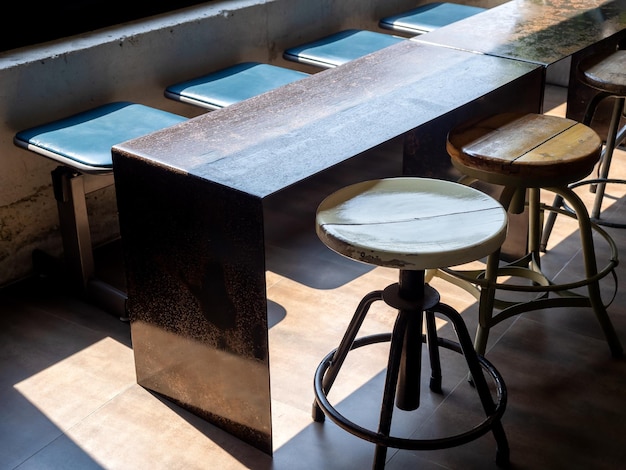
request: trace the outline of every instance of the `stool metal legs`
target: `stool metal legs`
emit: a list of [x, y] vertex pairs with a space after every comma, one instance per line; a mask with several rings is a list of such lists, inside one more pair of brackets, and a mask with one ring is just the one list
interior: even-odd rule
[[[596, 194], [593, 207], [590, 215], [592, 220], [597, 220], [601, 225], [604, 221], [599, 221], [602, 202], [608, 177], [609, 171], [614, 149], [624, 139], [624, 131], [618, 136], [620, 119], [624, 110], [625, 98], [616, 98], [614, 103], [612, 115], [608, 132], [606, 144], [601, 157], [600, 164], [599, 180], [595, 189]], [[611, 226], [622, 228], [626, 227], [626, 224], [611, 224]], [[622, 183], [626, 183], [626, 181], [621, 181]]]
[[[608, 242], [611, 249], [611, 257], [606, 267], [600, 273], [597, 268], [592, 231], [592, 223], [588, 216], [587, 210], [582, 200], [569, 188], [547, 188], [551, 191], [561, 196], [573, 210], [578, 222], [584, 260], [586, 278], [578, 284], [586, 285], [588, 292], [587, 303], [593, 310], [602, 328], [611, 352], [614, 357], [620, 357], [623, 352], [622, 346], [604, 305], [601, 296], [599, 280], [613, 271], [618, 262], [617, 248], [610, 236], [603, 231], [596, 229], [604, 238]], [[570, 288], [575, 288], [575, 283], [571, 287], [564, 286]]]
[[[360, 438], [376, 444], [373, 468], [384, 468], [388, 447], [415, 450], [431, 450], [451, 447], [467, 443], [492, 430], [498, 447], [495, 462], [505, 467], [509, 461], [508, 442], [500, 421], [506, 406], [506, 388], [501, 376], [491, 364], [476, 352], [464, 322], [458, 312], [439, 301], [439, 293], [424, 282], [424, 271], [402, 271], [399, 283], [390, 285], [383, 291], [374, 291], [362, 299], [338, 348], [330, 352], [318, 366], [314, 381], [315, 401], [313, 405], [313, 420], [320, 422], [327, 416], [346, 431]], [[487, 418], [480, 424], [468, 431], [448, 437], [427, 440], [399, 438], [390, 435], [394, 401], [399, 408], [408, 411], [417, 409], [419, 405], [422, 347], [424, 341], [427, 345], [431, 367], [430, 389], [437, 393], [441, 393], [441, 374], [439, 347], [450, 349], [464, 356], [473, 382]], [[327, 396], [349, 351], [366, 345], [390, 341], [390, 349], [379, 422], [377, 433], [364, 428], [341, 415], [329, 402]], [[373, 335], [357, 338], [358, 331], [372, 303], [381, 299], [399, 311], [392, 333]], [[438, 337], [435, 324], [435, 313], [447, 317], [454, 327], [459, 343]], [[490, 375], [496, 387], [497, 402], [494, 402], [483, 371]], [[426, 334], [422, 335], [423, 317], [426, 323]]]
[[[78, 173], [69, 167], [59, 166], [52, 173], [53, 190], [56, 199], [63, 244], [64, 258], [64, 270], [68, 276], [71, 289], [87, 298], [123, 320], [127, 320], [126, 303], [126, 293], [96, 278], [92, 243], [88, 218], [86, 199], [86, 194], [105, 187], [111, 185], [113, 180], [113, 174], [93, 176]], [[50, 260], [48, 255], [38, 251], [34, 255], [34, 264], [50, 265], [54, 268], [55, 262]]]
[[[340, 343], [340, 346], [336, 349], [328, 360], [329, 365], [326, 372], [323, 377], [322, 388], [324, 394], [328, 393], [333, 384], [340, 369], [348, 353], [354, 346], [355, 339], [369, 309], [372, 303], [378, 300], [382, 300], [382, 291], [375, 291], [370, 293], [362, 299]], [[324, 416], [317, 402], [314, 402], [312, 415], [315, 422], [320, 422], [324, 420]], [[370, 343], [375, 343], [375, 340]]]
[[85, 176], [73, 172], [70, 168], [59, 166], [52, 173], [53, 185], [58, 211], [63, 244], [65, 261], [71, 281], [74, 287], [81, 291], [85, 290], [89, 279], [93, 278], [95, 271], [85, 195]]
[[[539, 237], [541, 232], [540, 215], [542, 209], [539, 199], [539, 188], [528, 188], [528, 200], [529, 224], [528, 254], [519, 260], [503, 266], [499, 265], [499, 252], [489, 256], [485, 270], [465, 271], [446, 269], [439, 270], [436, 274], [473, 294], [479, 301], [479, 324], [475, 340], [475, 350], [482, 355], [486, 350], [489, 330], [499, 322], [518, 314], [543, 308], [564, 307], [591, 307], [596, 315], [607, 341], [611, 354], [615, 357], [621, 357], [623, 350], [620, 341], [608, 315], [600, 293], [599, 280], [613, 272], [618, 263], [617, 248], [609, 235], [591, 222], [586, 208], [582, 200], [569, 187], [544, 188], [554, 193], [569, 205], [572, 212], [561, 210], [564, 215], [577, 218], [584, 263], [584, 277], [576, 281], [567, 283], [556, 283], [546, 277], [541, 270]], [[599, 272], [597, 265], [592, 230], [600, 234], [608, 244], [611, 250], [611, 256], [606, 266]], [[534, 293], [536, 297], [526, 301], [508, 301], [495, 296], [498, 291]], [[506, 209], [513, 209], [516, 194], [520, 192], [519, 188], [506, 188], [502, 194], [501, 202]], [[516, 278], [524, 278], [530, 281], [529, 285], [525, 285], [498, 282], [498, 276], [508, 276]], [[577, 288], [587, 288], [587, 296], [572, 291]]]

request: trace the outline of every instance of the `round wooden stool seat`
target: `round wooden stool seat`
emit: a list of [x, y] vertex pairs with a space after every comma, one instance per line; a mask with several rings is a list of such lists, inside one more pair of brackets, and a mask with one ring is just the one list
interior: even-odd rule
[[316, 225], [318, 236], [328, 247], [347, 257], [370, 264], [408, 270], [420, 270], [448, 266], [455, 266], [479, 259], [497, 250], [506, 237], [507, 214], [498, 202], [484, 193], [473, 188], [449, 181], [410, 177], [383, 179], [359, 183], [343, 188], [327, 197], [318, 207]]
[[577, 77], [580, 82], [589, 86], [597, 90], [607, 92], [615, 96], [626, 96], [626, 50], [617, 50], [609, 55], [601, 57], [593, 56], [589, 57], [581, 62], [577, 69]]
[[591, 173], [600, 156], [601, 141], [598, 135], [590, 128], [570, 119], [539, 114], [519, 114], [509, 113], [494, 116], [481, 121], [457, 128], [450, 132], [447, 142], [447, 150], [452, 159], [452, 163], [463, 173], [486, 182], [507, 186], [539, 187], [562, 186], [579, 180]]
[[[399, 269], [399, 282], [369, 293], [361, 300], [338, 347], [326, 355], [315, 372], [314, 387], [313, 420], [320, 422], [327, 416], [344, 430], [376, 445], [373, 468], [378, 469], [385, 467], [387, 447], [416, 450], [433, 450], [462, 445], [491, 431], [497, 444], [496, 464], [507, 467], [509, 461], [508, 442], [501, 423], [506, 403], [506, 389], [501, 375], [485, 358], [476, 352], [462, 317], [456, 310], [440, 301], [439, 293], [425, 282], [425, 269], [462, 264], [482, 258], [499, 249], [506, 236], [507, 213], [497, 201], [476, 189], [453, 182], [413, 177], [398, 177], [362, 182], [340, 189], [323, 200], [317, 209], [316, 230], [321, 240], [330, 248], [340, 254], [360, 262]], [[394, 405], [407, 412], [419, 408], [423, 342], [427, 345], [431, 367], [430, 390], [442, 394], [442, 379], [439, 348], [445, 348], [460, 354], [465, 360], [479, 400], [485, 413], [484, 421], [461, 433], [456, 427], [449, 435], [439, 438], [400, 437], [391, 435], [391, 423]], [[389, 353], [378, 430], [365, 429], [340, 413], [328, 399], [328, 394], [349, 352], [358, 348], [381, 342], [389, 342]], [[392, 332], [356, 337], [372, 303], [381, 300], [398, 311]], [[435, 315], [444, 316], [454, 327], [458, 342], [438, 337]], [[497, 399], [493, 400], [486, 376], [491, 378]]]

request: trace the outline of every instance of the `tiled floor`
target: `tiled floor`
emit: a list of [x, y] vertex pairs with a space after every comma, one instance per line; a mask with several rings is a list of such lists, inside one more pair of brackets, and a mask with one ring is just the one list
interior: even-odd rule
[[[327, 174], [300, 187], [297, 198], [287, 192], [277, 198], [267, 236], [271, 239], [268, 269], [274, 451], [273, 459], [137, 385], [128, 325], [88, 304], [59, 293], [44, 279], [35, 279], [0, 291], [0, 469], [261, 469], [369, 469], [374, 446], [347, 434], [330, 421], [320, 424], [311, 422], [312, 377], [319, 360], [337, 344], [357, 302], [365, 293], [396, 281], [396, 272], [357, 264], [328, 252], [315, 237], [312, 228], [314, 208], [324, 195], [347, 181], [330, 179]], [[499, 324], [492, 332], [487, 357], [504, 376], [508, 389], [508, 405], [503, 421], [510, 445], [512, 469], [626, 469], [626, 361], [612, 359], [591, 309], [579, 308], [527, 313]], [[440, 436], [465, 430], [482, 419], [458, 355], [443, 353], [444, 394], [434, 396], [424, 385], [421, 406], [417, 412], [394, 412], [394, 430], [397, 435]], [[358, 349], [333, 389], [333, 399], [348, 417], [370, 427], [376, 422], [384, 365], [384, 345]], [[495, 443], [490, 433], [475, 441], [454, 449], [431, 451], [389, 451], [387, 469], [494, 469]], [[545, 267], [559, 276], [572, 275], [580, 264], [573, 223], [560, 216], [543, 262]], [[433, 280], [446, 302], [459, 309], [472, 332], [476, 322], [476, 304], [470, 295], [437, 279]], [[626, 292], [620, 289], [608, 310], [618, 332], [626, 343]], [[389, 329], [394, 312], [376, 304], [364, 327], [365, 333]], [[625, 219], [622, 187], [608, 188], [609, 214]], [[367, 156], [346, 167], [358, 180], [367, 177]], [[622, 150], [613, 165], [613, 175], [626, 172]], [[626, 246], [626, 233], [609, 228], [619, 248]], [[609, 301], [615, 286], [611, 276], [603, 281], [604, 295]], [[548, 98], [557, 105], [563, 98], [563, 90], [553, 89]], [[607, 259], [606, 245], [598, 238], [598, 260]], [[292, 217], [285, 207], [291, 205], [311, 217]], [[398, 155], [397, 142], [376, 151]], [[398, 173], [397, 159], [389, 158], [389, 174]], [[441, 335], [450, 335], [450, 326], [441, 322]], [[625, 267], [617, 267], [618, 280], [624, 279]], [[585, 188], [580, 194], [588, 200], [591, 196]]]

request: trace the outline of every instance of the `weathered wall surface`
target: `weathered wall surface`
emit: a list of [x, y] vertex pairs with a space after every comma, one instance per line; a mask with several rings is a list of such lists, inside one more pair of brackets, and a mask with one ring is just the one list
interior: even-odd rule
[[[36, 247], [58, 256], [62, 252], [55, 201], [51, 189], [50, 172], [56, 164], [13, 145], [13, 136], [17, 131], [112, 101], [122, 100], [138, 102], [191, 117], [203, 111], [165, 99], [162, 92], [167, 85], [242, 61], [256, 60], [311, 72], [315, 70], [282, 60], [282, 52], [285, 48], [346, 28], [378, 29], [378, 18], [407, 10], [421, 3], [414, 0], [315, 0], [225, 0], [212, 2], [173, 13], [32, 47], [13, 50], [0, 55], [0, 286], [31, 274], [31, 253]], [[94, 244], [99, 244], [118, 237], [114, 188], [110, 187], [88, 195]], [[464, 2], [490, 7], [503, 2]]]

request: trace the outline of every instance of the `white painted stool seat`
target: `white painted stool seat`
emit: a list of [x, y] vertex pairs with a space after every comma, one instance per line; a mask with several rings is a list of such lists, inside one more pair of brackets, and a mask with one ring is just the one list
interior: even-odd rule
[[345, 256], [365, 263], [407, 270], [422, 270], [459, 265], [482, 258], [498, 250], [506, 236], [507, 216], [500, 203], [484, 193], [471, 187], [448, 181], [413, 177], [400, 177], [361, 182], [341, 189], [327, 197], [320, 205], [317, 212], [316, 226], [318, 235], [327, 246]]

